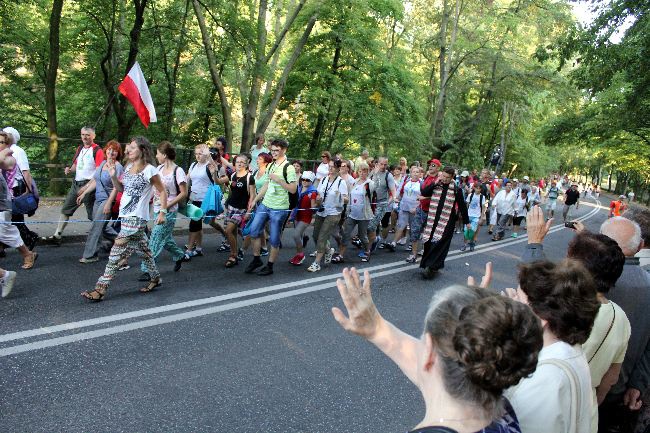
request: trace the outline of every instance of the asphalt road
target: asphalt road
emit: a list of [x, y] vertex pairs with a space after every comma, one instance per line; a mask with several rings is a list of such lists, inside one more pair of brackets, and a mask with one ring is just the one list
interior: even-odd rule
[[[161, 264], [164, 285], [153, 293], [139, 294], [138, 267], [119, 273], [103, 302], [91, 305], [79, 296], [80, 291], [92, 288], [105, 263], [82, 265], [77, 262], [82, 250], [82, 244], [38, 248], [41, 254], [33, 271], [20, 271], [14, 291], [8, 298], [0, 300], [0, 428], [1, 432], [401, 432], [412, 428], [423, 417], [424, 407], [418, 391], [384, 355], [360, 338], [345, 333], [334, 320], [329, 308], [342, 305], [334, 284], [342, 265], [332, 265], [315, 274], [306, 272], [308, 261], [299, 269], [287, 263], [294, 250], [285, 247], [271, 277], [244, 274], [244, 265], [229, 269], [222, 267], [228, 254], [215, 252], [220, 239], [213, 235], [206, 243], [206, 255], [185, 264], [179, 273], [173, 273], [171, 259], [163, 252]], [[484, 227], [475, 253], [459, 253], [462, 236], [457, 234], [444, 269], [432, 282], [421, 279], [415, 265], [405, 264], [406, 252], [379, 251], [368, 264], [352, 263], [371, 270], [373, 297], [382, 315], [409, 333], [419, 335], [432, 293], [452, 283], [464, 283], [470, 274], [480, 278], [486, 261], [494, 262], [494, 290], [515, 286], [517, 266], [526, 244], [525, 231], [519, 239], [491, 243]], [[558, 225], [544, 241], [550, 259], [562, 259], [572, 232]], [[573, 216], [585, 218], [586, 227], [596, 231], [608, 213], [589, 200]], [[21, 261], [16, 252], [10, 252], [1, 267], [18, 270]]]

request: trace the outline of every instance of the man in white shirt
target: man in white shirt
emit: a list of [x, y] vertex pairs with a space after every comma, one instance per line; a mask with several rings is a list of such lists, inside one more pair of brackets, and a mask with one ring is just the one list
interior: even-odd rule
[[[13, 191], [14, 197], [21, 195], [27, 190], [27, 187], [31, 188], [33, 180], [31, 175], [28, 158], [25, 151], [18, 144], [20, 137], [19, 131], [12, 127], [7, 127], [2, 130], [12, 135], [14, 139], [14, 143], [10, 147], [13, 152], [12, 155], [16, 161], [18, 168], [12, 185], [10, 185]], [[23, 214], [12, 214], [11, 222], [18, 228], [22, 240], [30, 251], [34, 249], [39, 238], [38, 234], [30, 230], [24, 222], [25, 218]]]
[[[61, 235], [66, 226], [69, 219], [81, 205], [77, 203], [77, 198], [79, 194], [79, 190], [87, 184], [93, 177], [96, 169], [105, 158], [103, 150], [94, 142], [95, 136], [95, 131], [93, 127], [86, 126], [81, 129], [81, 138], [82, 144], [76, 150], [71, 166], [66, 166], [64, 171], [66, 175], [71, 173], [75, 173], [75, 177], [62, 207], [59, 223], [55, 232], [52, 236], [42, 238], [43, 241], [57, 245], [60, 245], [62, 240]], [[92, 221], [93, 207], [95, 199], [95, 194], [86, 194], [82, 202], [83, 202], [86, 208], [88, 219]]]
[[496, 210], [497, 216], [497, 228], [492, 240], [495, 241], [503, 239], [506, 227], [514, 215], [514, 206], [516, 198], [516, 195], [512, 188], [512, 182], [508, 181], [505, 186], [505, 188], [498, 192], [492, 202], [492, 207]]

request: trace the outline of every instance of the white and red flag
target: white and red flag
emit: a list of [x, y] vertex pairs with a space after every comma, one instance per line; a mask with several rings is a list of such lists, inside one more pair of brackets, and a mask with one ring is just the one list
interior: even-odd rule
[[147, 128], [150, 122], [156, 122], [157, 120], [154, 104], [141, 68], [137, 60], [124, 79], [120, 84], [118, 88], [120, 92], [131, 103], [144, 126]]

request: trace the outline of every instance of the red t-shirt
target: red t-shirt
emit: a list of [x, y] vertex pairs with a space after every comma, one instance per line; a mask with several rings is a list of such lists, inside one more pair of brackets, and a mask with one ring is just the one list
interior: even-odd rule
[[311, 200], [315, 200], [317, 196], [317, 192], [312, 192], [312, 193], [304, 195], [301, 199], [298, 205], [299, 210], [297, 212], [296, 217], [296, 221], [303, 222], [309, 224], [311, 223], [313, 214], [315, 211], [311, 209]]
[[[427, 176], [422, 183], [421, 188], [421, 190], [423, 190], [428, 186], [437, 181], [438, 177], [435, 177], [428, 175]], [[430, 205], [431, 200], [430, 198], [427, 198], [420, 200], [420, 208], [426, 213], [428, 213]]]

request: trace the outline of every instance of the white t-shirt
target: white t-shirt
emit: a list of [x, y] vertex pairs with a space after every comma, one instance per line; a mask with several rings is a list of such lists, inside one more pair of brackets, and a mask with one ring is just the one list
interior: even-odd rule
[[321, 205], [325, 209], [321, 212], [317, 212], [317, 215], [323, 217], [334, 215], [338, 215], [342, 213], [344, 202], [344, 197], [348, 196], [348, 188], [345, 181], [338, 177], [334, 181], [330, 181], [328, 177], [322, 180], [322, 182], [318, 185], [317, 190], [319, 195], [323, 200]]
[[[178, 166], [174, 166], [173, 170], [166, 176], [163, 173], [164, 164], [157, 167], [158, 173], [165, 188], [167, 193], [167, 200], [168, 204], [171, 200], [175, 199], [180, 191], [177, 191], [175, 182], [174, 181], [174, 171], [176, 174], [176, 183], [180, 186], [181, 183], [187, 183], [186, 175], [183, 169]], [[160, 199], [160, 195], [157, 189], [154, 188], [154, 212], [159, 212], [161, 207]], [[173, 212], [178, 211], [178, 206], [177, 204], [168, 209], [168, 211]]]
[[623, 364], [631, 332], [630, 323], [624, 311], [615, 303], [611, 301], [606, 304], [601, 304], [588, 340], [582, 346], [590, 368], [593, 393], [592, 433], [596, 433], [598, 429], [598, 411], [596, 389], [600, 384], [604, 375], [612, 364]]
[[521, 217], [526, 217], [527, 213], [526, 205], [528, 202], [528, 198], [524, 199], [520, 196], [515, 200], [515, 207], [514, 205], [516, 216]]
[[484, 198], [481, 194], [470, 193], [466, 199], [468, 211], [468, 216], [471, 218], [480, 218], [482, 214], [482, 209], [481, 202], [484, 206], [486, 202], [485, 196]]
[[421, 192], [421, 183], [419, 180], [417, 181], [410, 180], [404, 184], [403, 189], [401, 194], [401, 198], [399, 207], [400, 211], [409, 212], [418, 207], [419, 203], [418, 203], [417, 199]]
[[13, 151], [12, 155], [16, 161], [18, 168], [15, 175], [13, 184], [11, 187], [15, 187], [22, 178], [23, 180], [23, 171], [30, 170], [28, 159], [25, 151], [21, 147], [16, 144], [14, 144], [9, 147]]
[[349, 215], [353, 220], [368, 220], [372, 218], [372, 210], [368, 196], [368, 192], [365, 185], [368, 184], [369, 191], [371, 197], [374, 190], [374, 182], [367, 178], [365, 182], [358, 180], [352, 187], [350, 193], [350, 202], [349, 206], [350, 210]]
[[[189, 176], [191, 183], [190, 200], [195, 201], [202, 202], [209, 187], [213, 183], [209, 177], [206, 168], [209, 163], [193, 163], [190, 167]], [[227, 175], [223, 165], [218, 171], [219, 177]]]
[[496, 195], [494, 200], [494, 204], [496, 208], [497, 213], [503, 215], [503, 214], [514, 215], [514, 205], [516, 198], [515, 193], [511, 190], [508, 194], [505, 189], [501, 189]]
[[[543, 348], [539, 353], [537, 368], [531, 377], [522, 379], [519, 384], [506, 390], [505, 395], [509, 400], [519, 420], [521, 431], [527, 433], [589, 433], [591, 428], [592, 398], [591, 378], [588, 364], [580, 345], [572, 346], [564, 342], [560, 341]], [[564, 361], [570, 365], [578, 379], [578, 425], [576, 431], [570, 431], [572, 398], [571, 391], [571, 382], [565, 371], [555, 365], [539, 363], [550, 359], [558, 359]]]
[[151, 182], [151, 178], [158, 174], [157, 169], [148, 163], [140, 173], [130, 173], [133, 164], [129, 164], [125, 169], [122, 180], [124, 189], [120, 204], [119, 217], [137, 216], [142, 219], [148, 220], [150, 216], [149, 211], [149, 204], [152, 196], [153, 188]]
[[94, 175], [96, 168], [93, 147], [82, 147], [77, 157], [76, 163], [75, 181], [91, 180]]
[[318, 167], [316, 171], [316, 181], [320, 181], [325, 178], [329, 175], [329, 164], [327, 163], [321, 163]]

